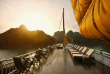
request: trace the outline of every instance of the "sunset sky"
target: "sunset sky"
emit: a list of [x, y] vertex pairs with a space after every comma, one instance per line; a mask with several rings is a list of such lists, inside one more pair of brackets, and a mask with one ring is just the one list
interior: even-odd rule
[[[50, 35], [53, 35], [54, 33], [55, 32], [59, 30], [59, 29], [62, 13], [64, 7], [65, 9], [65, 17], [66, 33], [68, 30], [79, 31], [78, 26], [78, 25], [75, 20], [73, 11], [72, 9], [70, 0], [0, 0], [0, 33], [2, 33], [7, 30], [11, 28], [15, 28], [20, 26], [22, 24], [26, 25], [27, 28], [32, 31], [33, 30], [42, 30], [46, 33]], [[62, 29], [62, 28], [60, 29], [61, 31]]]

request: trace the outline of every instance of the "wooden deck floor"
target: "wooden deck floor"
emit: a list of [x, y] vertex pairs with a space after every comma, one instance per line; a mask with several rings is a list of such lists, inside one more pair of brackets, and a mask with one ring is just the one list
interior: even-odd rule
[[106, 66], [101, 64], [97, 62], [96, 63], [95, 65], [86, 65], [78, 63], [76, 64], [74, 63], [70, 55], [67, 50], [60, 49], [56, 49], [52, 54], [52, 55], [49, 56], [45, 63], [41, 66], [40, 67], [39, 69], [33, 71], [34, 74], [110, 74], [110, 68], [106, 67]]

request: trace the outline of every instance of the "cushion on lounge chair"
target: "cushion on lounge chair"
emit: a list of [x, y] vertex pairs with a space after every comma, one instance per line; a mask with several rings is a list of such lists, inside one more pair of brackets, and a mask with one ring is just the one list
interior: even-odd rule
[[79, 46], [77, 47], [75, 48], [78, 49], [81, 47]]
[[87, 57], [91, 56], [94, 51], [94, 49], [89, 49], [87, 53], [85, 55], [81, 54], [72, 54], [73, 58], [74, 56], [78, 56], [79, 58], [79, 56], [83, 57], [86, 56], [84, 57], [89, 56]]
[[84, 47], [84, 49], [82, 51], [83, 54], [87, 49], [87, 47]]
[[91, 49], [85, 54], [89, 56], [92, 55], [95, 50], [93, 49]]

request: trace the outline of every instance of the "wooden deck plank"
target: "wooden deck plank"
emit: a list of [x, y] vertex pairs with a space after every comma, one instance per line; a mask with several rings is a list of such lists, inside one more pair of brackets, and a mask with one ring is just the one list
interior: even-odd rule
[[110, 68], [106, 67], [105, 66], [101, 64], [96, 62], [96, 65], [91, 65], [91, 66], [79, 64], [75, 64], [72, 59], [70, 55], [67, 50], [59, 49], [57, 50], [56, 50], [51, 54], [53, 55], [50, 55], [45, 63], [41, 66], [40, 67], [39, 69], [33, 71], [35, 72], [32, 73], [37, 74], [110, 74]]

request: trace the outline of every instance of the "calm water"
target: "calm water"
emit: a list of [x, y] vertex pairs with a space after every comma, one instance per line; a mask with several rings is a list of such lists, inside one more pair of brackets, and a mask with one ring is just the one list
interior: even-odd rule
[[110, 48], [103, 49], [103, 48], [99, 46], [92, 49], [98, 50], [102, 49], [104, 51], [110, 53]]
[[12, 58], [12, 57], [21, 55], [29, 52], [37, 50], [38, 49], [23, 49], [17, 50], [19, 49], [15, 50], [7, 49], [9, 50], [0, 50], [0, 59], [7, 59]]

